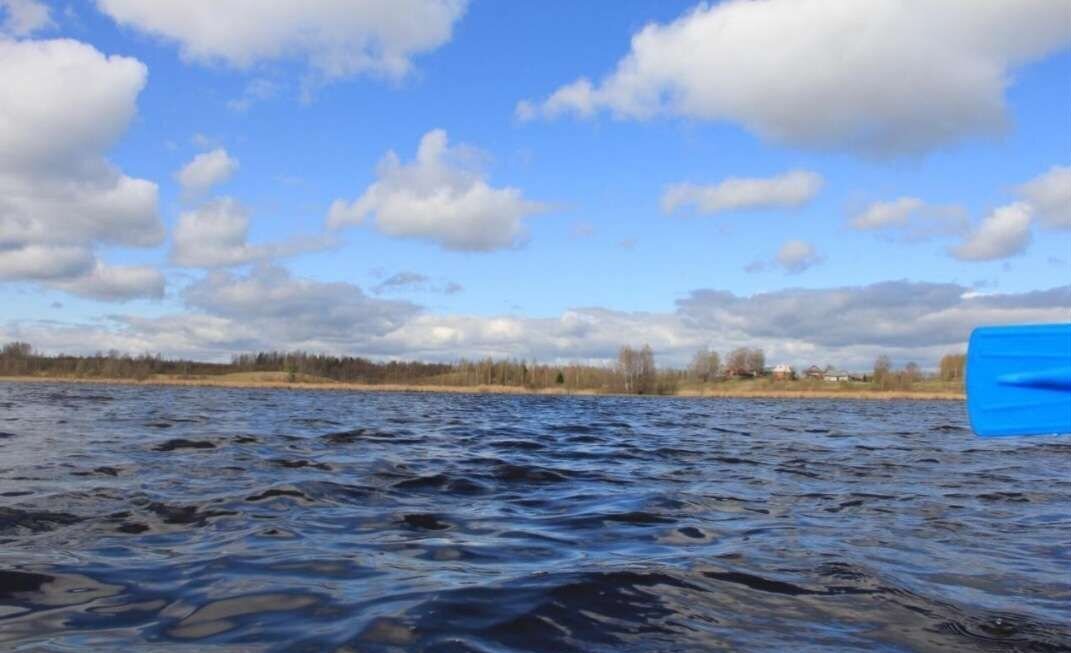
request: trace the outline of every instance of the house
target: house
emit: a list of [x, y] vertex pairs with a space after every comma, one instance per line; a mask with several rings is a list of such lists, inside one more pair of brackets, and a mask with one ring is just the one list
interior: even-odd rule
[[806, 378], [816, 379], [820, 379], [824, 378], [825, 372], [820, 368], [815, 365], [812, 365], [806, 369], [804, 374]]
[[727, 369], [726, 369], [724, 374], [725, 378], [730, 379], [755, 378], [756, 374], [750, 370], [732, 367]]
[[833, 369], [829, 369], [824, 372], [822, 378], [828, 382], [846, 382], [851, 380], [851, 376], [849, 373]]
[[774, 367], [772, 371], [772, 377], [776, 380], [790, 380], [795, 378], [796, 374], [792, 367], [788, 364], [782, 363]]

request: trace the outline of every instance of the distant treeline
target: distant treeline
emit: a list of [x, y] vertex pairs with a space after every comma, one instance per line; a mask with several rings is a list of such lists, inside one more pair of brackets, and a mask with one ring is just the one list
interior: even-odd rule
[[403, 361], [378, 362], [359, 357], [341, 357], [299, 352], [263, 352], [233, 356], [226, 372], [285, 372], [292, 375], [306, 375], [353, 383], [407, 383], [449, 373], [456, 367], [450, 364]]
[[11, 376], [31, 375], [50, 376], [67, 376], [93, 378], [135, 379], [142, 380], [157, 374], [184, 376], [201, 376], [223, 374], [232, 371], [229, 365], [224, 364], [165, 359], [157, 355], [145, 355], [133, 356], [121, 354], [117, 351], [80, 356], [62, 354], [49, 356], [35, 352], [30, 344], [23, 342], [11, 342], [0, 348], [0, 374]]
[[[708, 384], [731, 378], [758, 378], [770, 375], [762, 349], [739, 348], [726, 354], [724, 365], [719, 353], [704, 349], [698, 352], [687, 369], [657, 369], [652, 347], [621, 347], [616, 364], [608, 365], [538, 363], [521, 360], [463, 360], [453, 363], [432, 363], [409, 361], [375, 361], [361, 357], [335, 356], [302, 352], [265, 352], [235, 355], [229, 363], [210, 363], [148, 355], [133, 356], [115, 351], [84, 356], [40, 354], [27, 342], [11, 342], [0, 348], [0, 376], [46, 376], [144, 380], [159, 375], [181, 378], [191, 378], [255, 372], [283, 373], [290, 382], [323, 379], [347, 383], [462, 386], [499, 385], [540, 389], [554, 388], [637, 394], [672, 394], [685, 384]], [[925, 377], [914, 362], [897, 371], [886, 356], [879, 357], [864, 380], [879, 390], [906, 390]], [[937, 378], [943, 381], [962, 383], [965, 355], [955, 354], [942, 357]]]

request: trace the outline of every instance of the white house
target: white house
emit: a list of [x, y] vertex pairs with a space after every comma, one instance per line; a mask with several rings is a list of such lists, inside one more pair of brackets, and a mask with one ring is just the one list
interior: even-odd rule
[[829, 369], [823, 375], [823, 379], [828, 382], [843, 382], [850, 381], [851, 377], [849, 373], [832, 369]]

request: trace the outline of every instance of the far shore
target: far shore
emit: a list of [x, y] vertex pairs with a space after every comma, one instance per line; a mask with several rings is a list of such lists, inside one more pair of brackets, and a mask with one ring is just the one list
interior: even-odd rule
[[[502, 394], [558, 396], [632, 396], [586, 389], [574, 390], [563, 388], [534, 389], [520, 386], [492, 385], [459, 386], [426, 384], [366, 384], [341, 382], [325, 379], [288, 381], [283, 374], [264, 373], [260, 374], [228, 374], [216, 376], [183, 377], [159, 375], [146, 379], [58, 376], [0, 376], [0, 382], [33, 383], [64, 383], [110, 385], [285, 389], [345, 392], [410, 392], [472, 394]], [[646, 396], [698, 398], [848, 399], [853, 400], [937, 400], [962, 401], [966, 396], [961, 392], [940, 389], [884, 390], [851, 384], [830, 388], [800, 387], [764, 387], [730, 381], [698, 387], [685, 387], [672, 394]]]

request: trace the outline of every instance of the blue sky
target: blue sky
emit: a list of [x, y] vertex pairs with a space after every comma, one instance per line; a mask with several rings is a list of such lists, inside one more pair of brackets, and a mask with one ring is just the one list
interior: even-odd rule
[[[852, 2], [764, 0], [755, 3], [619, 2], [609, 11], [600, 3], [511, 3], [411, 0], [401, 33], [374, 10], [338, 26], [347, 2], [294, 3], [291, 14], [254, 17], [278, 25], [275, 50], [245, 32], [237, 3], [101, 1], [82, 4], [3, 0], [7, 66], [26, 52], [38, 75], [3, 82], [9, 107], [57, 68], [60, 55], [35, 47], [61, 38], [142, 63], [147, 74], [140, 90], [117, 84], [115, 105], [131, 101], [135, 113], [78, 154], [158, 187], [158, 201], [144, 218], [163, 225], [163, 238], [136, 246], [102, 227], [93, 236], [0, 240], [0, 335], [23, 338], [48, 351], [114, 347], [215, 358], [249, 347], [297, 347], [384, 357], [516, 356], [563, 360], [603, 358], [619, 343], [649, 341], [667, 362], [682, 362], [695, 347], [758, 344], [775, 356], [803, 364], [813, 358], [859, 367], [881, 349], [930, 364], [939, 352], [958, 348], [972, 325], [981, 323], [1068, 319], [1071, 272], [1071, 93], [1071, 3], [1060, 1], [1028, 2], [1007, 16], [955, 0], [928, 6], [907, 0], [880, 0], [881, 11], [857, 17], [842, 53], [818, 51], [852, 10]], [[54, 233], [63, 232], [66, 217], [42, 217], [47, 193], [22, 158], [0, 172], [29, 197], [24, 206], [0, 206], [0, 237], [18, 220], [39, 221]], [[810, 318], [858, 320], [855, 340], [773, 329], [752, 307], [775, 299]], [[903, 219], [924, 235], [907, 238], [895, 219], [867, 231], [851, 225], [867, 208], [909, 197], [917, 208]], [[197, 156], [218, 150], [231, 167], [198, 191], [181, 187], [176, 174]], [[254, 302], [280, 306], [278, 314], [235, 309], [234, 292], [271, 291], [270, 269], [303, 290]], [[940, 302], [864, 306], [852, 299], [885, 282], [900, 283], [907, 295], [925, 297], [942, 288]], [[665, 189], [682, 182], [732, 205], [713, 212], [694, 204], [666, 212]], [[444, 131], [445, 149], [433, 172], [409, 170], [423, 136]], [[316, 323], [327, 308], [307, 299], [321, 291], [363, 316], [382, 316], [370, 327], [339, 315]], [[215, 257], [216, 218], [248, 225], [248, 238]], [[784, 199], [770, 182], [797, 170], [820, 181], [802, 196]], [[52, 263], [77, 248], [83, 264], [29, 269], [15, 257], [34, 249]], [[66, 87], [33, 100], [77, 112], [80, 88]], [[364, 195], [369, 201], [341, 225], [327, 225], [332, 202], [353, 203]], [[591, 79], [592, 93], [555, 105], [552, 95], [581, 78]], [[695, 308], [699, 290], [728, 291], [733, 306]], [[46, 129], [32, 114], [11, 110], [12, 130]], [[88, 84], [111, 68], [80, 51]], [[375, 59], [394, 47], [409, 67], [402, 73]], [[175, 243], [182, 214], [200, 215], [188, 223], [185, 259]], [[286, 32], [295, 16], [313, 26], [310, 39]], [[754, 182], [744, 199], [721, 186], [732, 179]], [[789, 34], [814, 33], [785, 46], [773, 23], [784, 20]], [[385, 176], [379, 162], [395, 151], [401, 173]], [[210, 32], [233, 24], [236, 32], [221, 45]], [[941, 10], [964, 20], [956, 29], [940, 25]], [[229, 218], [207, 210], [230, 197]], [[287, 311], [300, 313], [308, 328], [296, 331]], [[899, 315], [915, 315], [917, 330], [904, 330]], [[631, 57], [640, 73], [615, 74]], [[475, 186], [488, 192], [457, 198]], [[101, 125], [115, 118], [100, 107]], [[346, 69], [326, 69], [324, 57]], [[63, 126], [47, 137], [64, 140]]]

